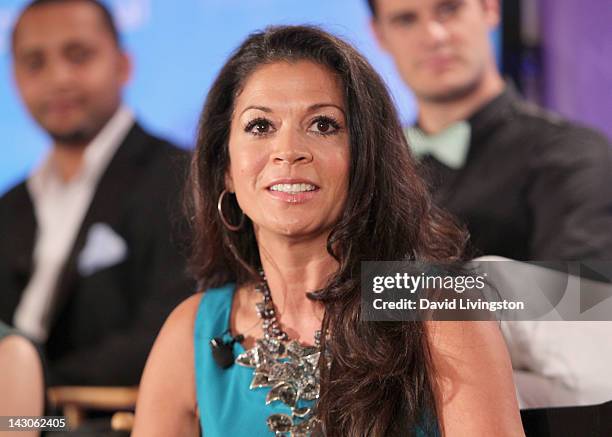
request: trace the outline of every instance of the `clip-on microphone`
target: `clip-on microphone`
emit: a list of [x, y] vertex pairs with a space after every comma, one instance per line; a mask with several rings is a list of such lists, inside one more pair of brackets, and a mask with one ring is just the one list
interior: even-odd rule
[[212, 350], [213, 358], [215, 362], [220, 368], [225, 369], [231, 367], [234, 362], [233, 345], [237, 342], [241, 343], [244, 339], [244, 335], [239, 334], [234, 337], [231, 337], [231, 341], [226, 341], [222, 338], [224, 334], [229, 332], [229, 329], [220, 335], [222, 336], [215, 337], [209, 342]]

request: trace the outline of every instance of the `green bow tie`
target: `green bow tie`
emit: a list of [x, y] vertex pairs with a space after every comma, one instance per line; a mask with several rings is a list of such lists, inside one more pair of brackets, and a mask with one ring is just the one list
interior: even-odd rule
[[426, 155], [430, 155], [448, 167], [457, 170], [463, 167], [465, 163], [469, 149], [471, 130], [469, 123], [465, 121], [461, 121], [450, 126], [444, 130], [434, 135], [427, 135], [421, 129], [414, 127], [409, 127], [404, 130], [407, 139], [412, 152], [418, 159], [422, 159]]

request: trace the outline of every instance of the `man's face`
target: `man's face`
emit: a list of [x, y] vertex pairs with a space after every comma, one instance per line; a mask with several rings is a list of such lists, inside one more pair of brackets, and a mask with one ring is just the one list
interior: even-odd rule
[[82, 2], [66, 2], [35, 7], [24, 14], [18, 23], [14, 41], [14, 74], [21, 97], [33, 117], [56, 141], [68, 144], [83, 145], [92, 140], [112, 116], [120, 104], [122, 87], [129, 78], [130, 70], [129, 60], [116, 44], [110, 31], [105, 25], [100, 12], [95, 6]]
[[499, 22], [498, 0], [376, 0], [377, 18], [372, 22], [374, 31], [381, 45], [392, 57], [404, 81], [420, 99], [435, 101], [449, 101], [463, 96], [476, 87], [487, 69], [494, 67], [489, 33]]

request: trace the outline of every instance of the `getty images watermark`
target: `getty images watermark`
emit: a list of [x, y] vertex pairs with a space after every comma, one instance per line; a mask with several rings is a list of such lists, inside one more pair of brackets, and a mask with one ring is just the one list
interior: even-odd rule
[[413, 261], [393, 262], [363, 262], [361, 276], [362, 302], [362, 316], [365, 321], [465, 320], [612, 320], [612, 262], [521, 262], [495, 257], [489, 257], [459, 264], [436, 264]]

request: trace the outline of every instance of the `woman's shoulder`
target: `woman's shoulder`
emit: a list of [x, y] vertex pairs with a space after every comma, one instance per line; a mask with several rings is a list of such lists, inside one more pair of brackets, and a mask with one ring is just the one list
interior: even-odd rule
[[179, 351], [183, 353], [189, 352], [191, 354], [193, 353], [192, 342], [194, 328], [199, 307], [202, 300], [203, 293], [199, 292], [182, 301], [168, 316], [157, 337], [154, 349], [171, 349]]
[[172, 337], [173, 341], [185, 341], [185, 334], [192, 334], [186, 338], [191, 338], [198, 320], [213, 315], [219, 314], [222, 307], [231, 305], [231, 301], [234, 290], [234, 284], [227, 284], [223, 286], [209, 289], [203, 292], [199, 292], [182, 301], [171, 313], [168, 317], [162, 329], [161, 335]]
[[483, 371], [482, 377], [489, 375], [488, 369], [493, 362], [497, 368], [504, 367], [510, 368], [509, 355], [498, 323], [494, 321], [430, 321], [426, 323], [429, 344], [434, 357], [451, 366], [457, 363], [464, 363], [471, 362], [472, 370], [479, 368]]
[[[426, 324], [435, 379], [434, 386], [438, 397], [440, 420], [445, 435], [483, 435], [518, 436], [523, 435], [512, 377], [512, 369], [509, 356], [498, 324], [494, 321], [433, 321]], [[469, 422], [465, 421], [465, 411], [475, 411], [480, 413]]]
[[[167, 318], [157, 338], [148, 358], [139, 389], [135, 426], [133, 435], [169, 435], [177, 430], [195, 429], [197, 424], [196, 415], [196, 407], [193, 335], [194, 325], [203, 293], [197, 293], [186, 299], [177, 306]], [[162, 403], [158, 400], [172, 398], [172, 402]], [[183, 432], [179, 435], [191, 435], [192, 433]], [[155, 424], [155, 433], [151, 428]]]

